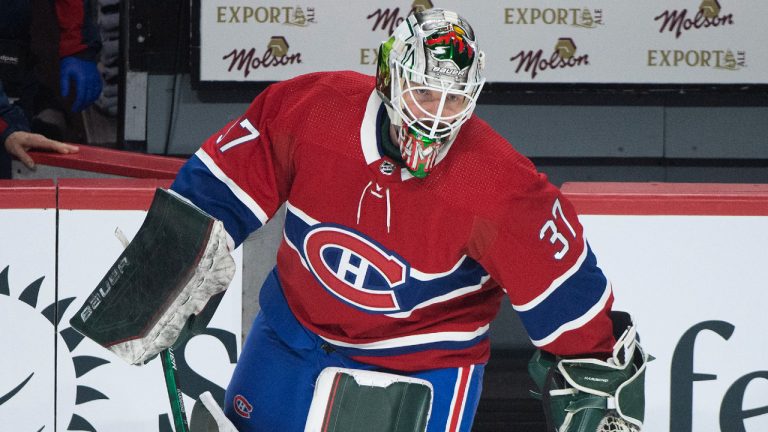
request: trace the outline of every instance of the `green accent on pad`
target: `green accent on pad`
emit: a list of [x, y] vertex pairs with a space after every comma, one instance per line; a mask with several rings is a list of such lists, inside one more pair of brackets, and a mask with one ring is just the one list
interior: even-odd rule
[[141, 227], [129, 245], [121, 254], [96, 287], [85, 299], [83, 306], [70, 321], [71, 326], [89, 338], [106, 347], [128, 340], [141, 338], [150, 330], [162, 314], [192, 277], [206, 247], [215, 220], [211, 217], [168, 191], [157, 189], [151, 206]]
[[378, 432], [413, 432], [426, 430], [432, 399], [431, 390], [428, 386], [416, 383], [395, 382], [385, 388], [371, 386], [359, 385], [351, 375], [337, 372], [332, 386], [331, 403], [325, 414], [322, 430], [326, 432], [351, 432], [355, 431]]
[[540, 391], [544, 388], [549, 370], [556, 364], [556, 358], [551, 354], [541, 350], [536, 350], [528, 364], [528, 371], [534, 382]]
[[644, 422], [645, 402], [645, 368], [640, 373], [631, 378], [629, 382], [616, 393], [617, 404], [622, 414], [632, 418]]
[[566, 432], [594, 432], [598, 430], [598, 425], [607, 413], [606, 402], [605, 398], [583, 393], [579, 393], [575, 395], [552, 396], [551, 400], [552, 420], [558, 428], [563, 425], [567, 413], [572, 412], [573, 416]]

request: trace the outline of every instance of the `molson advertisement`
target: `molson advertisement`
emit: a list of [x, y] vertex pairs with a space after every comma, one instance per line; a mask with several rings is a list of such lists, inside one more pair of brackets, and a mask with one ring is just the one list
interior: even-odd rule
[[201, 49], [199, 69], [200, 81], [279, 81], [305, 73], [328, 70], [352, 70], [367, 74], [374, 74], [379, 45], [412, 10], [439, 7], [454, 10], [467, 18], [474, 28], [481, 47], [486, 53], [488, 82], [565, 83], [698, 84], [768, 84], [768, 51], [764, 46], [768, 33], [764, 20], [768, 15], [768, 2], [727, 0], [538, 0], [509, 1], [479, 0], [469, 3], [458, 0], [370, 1], [344, 4], [331, 0], [310, 0], [306, 3], [273, 2], [256, 4], [246, 0], [211, 0], [201, 2], [198, 27]]

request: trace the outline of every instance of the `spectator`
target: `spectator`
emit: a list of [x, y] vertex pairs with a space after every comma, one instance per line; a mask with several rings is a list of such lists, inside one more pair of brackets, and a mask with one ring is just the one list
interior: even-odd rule
[[[21, 108], [29, 121], [31, 129], [55, 139], [63, 139], [66, 125], [62, 98], [68, 101], [69, 109], [75, 113], [83, 111], [99, 97], [102, 87], [101, 77], [96, 64], [101, 45], [98, 32], [91, 18], [89, 0], [50, 0], [50, 5], [55, 8], [57, 21], [60, 29], [58, 41], [59, 71], [59, 89], [54, 90], [45, 85], [38, 77], [39, 71], [35, 66], [47, 62], [37, 62], [31, 46], [31, 36], [33, 0], [0, 0], [0, 80], [3, 84], [6, 95], [16, 99], [15, 104]], [[45, 12], [45, 8], [35, 9], [38, 14]]]
[[96, 64], [101, 45], [99, 34], [90, 14], [90, 0], [55, 0], [55, 5], [60, 31], [59, 51], [60, 61], [60, 87], [62, 96], [67, 97], [74, 94], [74, 101], [71, 107], [73, 113], [82, 111], [92, 104], [100, 95], [102, 88], [101, 77]]
[[[30, 33], [33, 7], [32, 0], [0, 0], [0, 83], [0, 145], [0, 178], [10, 178], [10, 156], [16, 157], [32, 169], [35, 164], [26, 151], [36, 149], [68, 153], [77, 152], [77, 147], [59, 142], [64, 136], [64, 115], [56, 109], [49, 109], [55, 96], [46, 95], [43, 87], [33, 73], [34, 59], [30, 49]], [[70, 108], [73, 112], [81, 112], [93, 103], [101, 94], [102, 84], [96, 61], [101, 45], [98, 33], [91, 17], [89, 0], [50, 0], [55, 9], [60, 31], [58, 52], [60, 60], [60, 95], [72, 101]], [[12, 103], [8, 95], [14, 96], [16, 101]]]
[[29, 124], [26, 117], [20, 108], [11, 104], [4, 92], [2, 84], [0, 81], [0, 141], [5, 151], [0, 151], [0, 178], [11, 178], [10, 165], [10, 156], [14, 156], [32, 170], [35, 166], [34, 162], [26, 151], [32, 150], [49, 150], [64, 154], [75, 153], [79, 147], [50, 139], [40, 134], [30, 132]]

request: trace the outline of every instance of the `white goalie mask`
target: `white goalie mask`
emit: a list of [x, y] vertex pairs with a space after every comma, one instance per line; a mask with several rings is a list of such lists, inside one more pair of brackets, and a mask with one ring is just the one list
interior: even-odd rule
[[381, 44], [379, 51], [376, 88], [384, 102], [397, 137], [397, 144], [407, 168], [414, 176], [422, 178], [427, 176], [437, 162], [442, 159], [464, 123], [470, 118], [485, 80], [482, 74], [485, 56], [478, 48], [472, 28], [465, 20], [453, 12], [441, 9], [430, 9], [410, 14], [394, 31], [390, 39]]

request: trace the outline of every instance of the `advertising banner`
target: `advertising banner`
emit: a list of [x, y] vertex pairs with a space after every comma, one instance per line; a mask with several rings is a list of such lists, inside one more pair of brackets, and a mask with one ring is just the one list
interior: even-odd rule
[[303, 3], [280, 1], [257, 3], [245, 0], [207, 0], [199, 2], [199, 80], [204, 81], [279, 81], [304, 73], [329, 70], [352, 70], [372, 75], [375, 70], [379, 45], [412, 9], [439, 7], [457, 11], [473, 25], [479, 43], [487, 58], [487, 78], [489, 82], [506, 83], [664, 84], [768, 84], [768, 52], [763, 45], [768, 38], [768, 26], [763, 22], [768, 14], [768, 3], [727, 0], [589, 0], [467, 1], [456, 0], [341, 2], [330, 0], [313, 0]]
[[19, 182], [0, 181], [0, 292], [0, 384], [0, 429], [18, 431], [55, 430], [55, 396], [56, 280], [56, 191], [51, 180]]
[[[124, 248], [115, 233], [117, 228], [130, 240], [142, 224], [156, 186], [167, 185], [168, 181], [117, 179], [85, 180], [59, 179], [58, 195], [52, 181], [7, 181], [14, 186], [5, 191], [0, 181], [0, 288], [0, 346], [4, 347], [0, 361], [0, 430], [20, 431], [74, 430], [100, 432], [156, 431], [171, 432], [175, 430], [160, 359], [156, 358], [141, 366], [128, 365], [110, 351], [83, 337], [69, 325], [70, 318], [83, 304]], [[241, 347], [242, 325], [242, 247], [233, 252], [237, 270], [233, 281], [206, 330], [175, 349], [175, 361], [187, 414], [191, 413], [194, 399], [207, 390], [221, 403]], [[48, 187], [29, 187], [44, 182]]]
[[636, 319], [644, 347], [657, 359], [648, 365], [646, 388], [646, 427], [647, 432], [675, 431], [709, 432], [716, 431], [768, 431], [768, 364], [768, 345], [765, 341], [763, 305], [768, 304], [765, 281], [768, 276], [762, 251], [768, 239], [768, 217], [709, 216], [606, 216], [590, 215], [581, 217], [600, 264], [613, 283], [616, 297], [615, 309], [631, 311]]
[[717, 192], [706, 194], [706, 186], [692, 185], [684, 191], [645, 200], [639, 198], [646, 190], [626, 188], [621, 192], [607, 193], [603, 203], [586, 202], [590, 198], [582, 196], [574, 200], [588, 239], [597, 257], [599, 264], [613, 284], [616, 309], [630, 311], [635, 318], [644, 348], [657, 359], [648, 364], [646, 378], [646, 423], [643, 432], [752, 432], [768, 430], [768, 346], [764, 332], [765, 314], [764, 307], [768, 302], [765, 282], [768, 277], [764, 250], [768, 240], [768, 189], [763, 185], [736, 190], [734, 186], [720, 185]]

